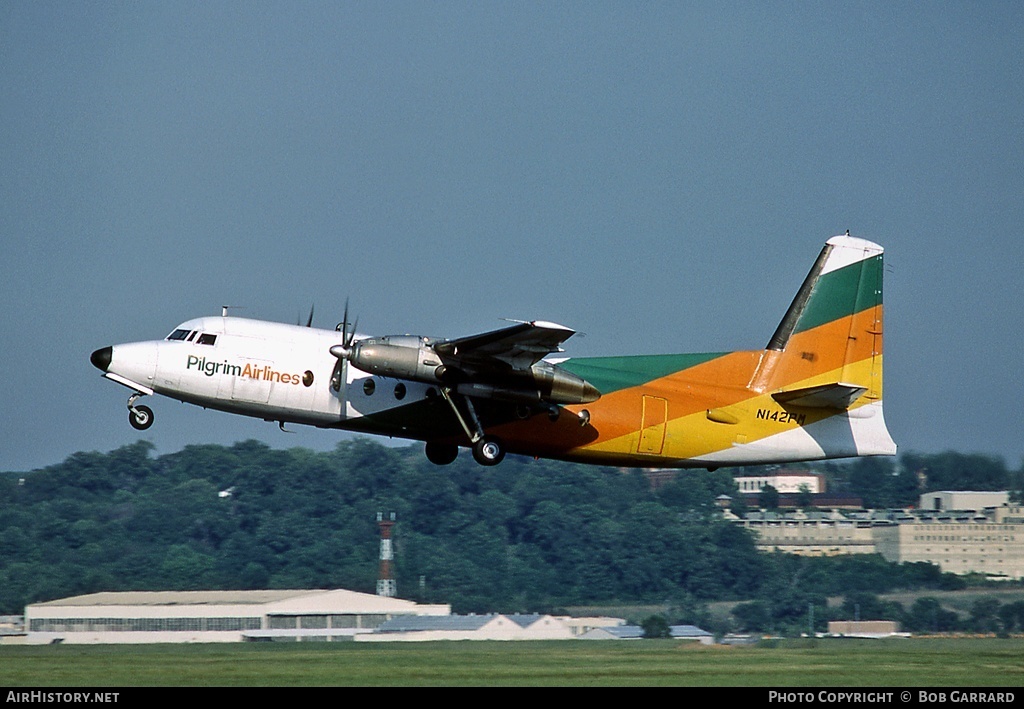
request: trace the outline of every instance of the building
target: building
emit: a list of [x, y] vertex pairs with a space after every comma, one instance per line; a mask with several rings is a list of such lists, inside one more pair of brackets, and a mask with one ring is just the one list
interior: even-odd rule
[[[579, 638], [590, 640], [626, 640], [643, 639], [644, 633], [642, 626], [632, 625], [620, 625], [607, 627], [593, 628]], [[714, 638], [712, 634], [696, 626], [690, 625], [674, 625], [669, 627], [672, 639], [687, 640], [709, 645], [714, 643]]]
[[877, 531], [878, 552], [887, 560], [900, 563], [925, 562], [936, 564], [944, 572], [959, 574], [976, 573], [983, 574], [995, 579], [1024, 579], [1024, 523], [996, 523], [991, 517], [969, 514], [956, 516], [951, 515], [916, 517], [911, 521], [905, 521]]
[[808, 506], [815, 508], [844, 509], [862, 509], [862, 498], [850, 495], [830, 493], [827, 488], [825, 475], [808, 471], [784, 469], [758, 475], [733, 476], [741, 499], [746, 506], [757, 507], [763, 502], [761, 496], [764, 488], [769, 486], [777, 491], [777, 507], [782, 508], [797, 508]]
[[420, 605], [411, 601], [344, 590], [274, 590], [266, 591], [120, 592], [98, 593], [30, 605], [26, 609], [24, 642], [32, 644], [65, 643], [75, 644], [276, 641], [349, 641], [378, 642], [448, 640], [542, 640], [579, 638], [592, 629], [624, 625], [624, 619], [601, 617], [574, 617], [528, 614], [452, 615], [449, 605]]
[[180, 642], [234, 642], [246, 640], [351, 640], [355, 636], [370, 632], [394, 617], [423, 615], [444, 616], [451, 614], [449, 605], [420, 605], [411, 601], [343, 590], [264, 590], [260, 591], [113, 592], [86, 595], [29, 605], [24, 612], [28, 643], [157, 643]]
[[25, 630], [24, 617], [15, 615], [2, 615], [0, 618], [0, 643], [14, 641], [18, 641], [25, 636]]
[[783, 469], [760, 475], [733, 476], [740, 493], [756, 495], [766, 486], [774, 487], [780, 494], [795, 494], [805, 491], [818, 495], [826, 492], [826, 483], [824, 474], [786, 469]]
[[[563, 640], [577, 638], [579, 626], [572, 622], [576, 619], [539, 614], [486, 614], [482, 615], [416, 616], [397, 617], [380, 625], [373, 633], [357, 636], [359, 642], [428, 641], [445, 640]], [[605, 619], [587, 619], [593, 622], [602, 622], [612, 626], [624, 623], [621, 619], [609, 618]]]
[[875, 531], [876, 524], [892, 525], [892, 521], [852, 518], [834, 510], [827, 513], [810, 513], [798, 512], [786, 514], [764, 511], [751, 513], [744, 519], [735, 518], [736, 522], [755, 533], [757, 537], [757, 547], [763, 551], [777, 551], [808, 556], [830, 556], [846, 554], [867, 554], [878, 553]]
[[919, 501], [919, 509], [933, 511], [972, 511], [979, 512], [989, 508], [1003, 507], [1009, 504], [1009, 493], [1005, 491], [998, 492], [978, 491], [936, 491], [922, 494]]
[[1008, 504], [1009, 493], [946, 491], [921, 495], [922, 509], [844, 512], [753, 512], [742, 520], [727, 512], [725, 516], [755, 533], [758, 549], [813, 556], [864, 553], [878, 553], [889, 561], [898, 563], [925, 562], [935, 564], [944, 572], [959, 574], [978, 573], [994, 579], [1024, 579], [1024, 506]]
[[872, 621], [829, 621], [827, 634], [840, 637], [861, 638], [882, 638], [900, 635], [910, 635], [900, 633], [898, 623], [894, 621], [887, 621], [876, 620]]
[[1000, 524], [1024, 524], [1024, 506], [1018, 505], [1008, 505], [996, 508], [992, 512], [993, 521]]

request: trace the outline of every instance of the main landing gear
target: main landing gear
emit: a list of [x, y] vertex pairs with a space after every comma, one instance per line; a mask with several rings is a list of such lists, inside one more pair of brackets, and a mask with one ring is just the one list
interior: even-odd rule
[[135, 393], [129, 399], [127, 403], [129, 414], [129, 422], [134, 429], [142, 431], [147, 429], [153, 424], [154, 416], [152, 409], [144, 405], [135, 406], [135, 402], [143, 395], [140, 393]]
[[505, 451], [504, 446], [500, 439], [494, 436], [483, 436], [473, 443], [473, 455], [475, 460], [481, 465], [490, 466], [496, 465], [502, 461], [505, 455]]
[[[499, 464], [505, 456], [506, 450], [503, 442], [498, 437], [484, 434], [483, 428], [478, 418], [470, 397], [460, 397], [467, 410], [469, 421], [463, 416], [452, 396], [451, 390], [445, 387], [440, 389], [441, 396], [447, 402], [460, 425], [472, 444], [473, 457], [480, 465], [491, 466]], [[455, 444], [431, 443], [426, 444], [425, 452], [431, 462], [441, 465], [451, 463], [457, 455], [458, 448]]]
[[428, 460], [436, 465], [447, 465], [453, 462], [457, 458], [458, 452], [458, 446], [454, 444], [450, 444], [437, 442], [427, 442], [425, 445], [425, 453]]
[[[502, 461], [505, 455], [505, 449], [499, 438], [492, 436], [483, 436], [472, 445], [473, 458], [481, 465], [490, 466], [496, 465]], [[425, 454], [428, 460], [436, 465], [447, 465], [453, 462], [457, 458], [459, 447], [455, 444], [436, 442], [426, 442], [425, 447]]]

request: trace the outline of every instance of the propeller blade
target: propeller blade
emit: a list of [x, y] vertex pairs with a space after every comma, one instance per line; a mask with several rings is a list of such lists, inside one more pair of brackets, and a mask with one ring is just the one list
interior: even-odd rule
[[347, 348], [348, 345], [347, 340], [348, 316], [349, 312], [349, 300], [350, 299], [346, 298], [345, 306], [343, 315], [342, 328], [342, 338], [344, 346]]
[[356, 329], [358, 324], [358, 317], [353, 324], [351, 331], [348, 334], [346, 340], [346, 348], [350, 350], [356, 333]]
[[349, 301], [347, 297], [344, 310], [343, 320], [337, 324], [335, 330], [343, 333], [343, 340], [345, 333], [347, 329], [348, 315]]
[[349, 327], [349, 299], [346, 297], [343, 320], [337, 324], [335, 330], [342, 333], [342, 344], [332, 347], [331, 351], [336, 357], [343, 358], [347, 358], [353, 342], [358, 322], [358, 318], [350, 329]]
[[311, 327], [312, 325], [315, 305], [311, 305], [310, 313], [309, 314], [306, 325], [307, 328]]

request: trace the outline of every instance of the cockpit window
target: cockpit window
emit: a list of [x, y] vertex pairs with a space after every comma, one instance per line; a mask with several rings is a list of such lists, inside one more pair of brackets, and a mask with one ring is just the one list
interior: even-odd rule
[[216, 341], [217, 336], [213, 334], [204, 333], [199, 336], [197, 340], [197, 344], [202, 345], [214, 345]]
[[186, 329], [179, 329], [174, 330], [171, 334], [167, 336], [166, 340], [183, 340], [189, 335], [190, 331]]
[[191, 342], [194, 338], [198, 331], [191, 331], [186, 340]]

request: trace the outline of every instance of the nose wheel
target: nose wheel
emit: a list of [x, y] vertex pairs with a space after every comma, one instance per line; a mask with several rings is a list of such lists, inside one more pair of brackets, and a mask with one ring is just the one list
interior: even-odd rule
[[135, 401], [142, 395], [137, 393], [128, 399], [129, 418], [129, 422], [132, 427], [140, 431], [148, 429], [153, 423], [154, 419], [154, 414], [150, 407], [143, 405], [136, 406]]
[[136, 430], [146, 430], [153, 424], [153, 413], [151, 409], [144, 405], [136, 407], [129, 412], [129, 422]]

